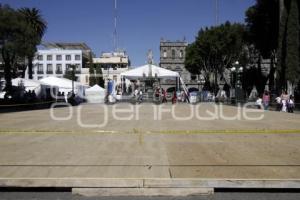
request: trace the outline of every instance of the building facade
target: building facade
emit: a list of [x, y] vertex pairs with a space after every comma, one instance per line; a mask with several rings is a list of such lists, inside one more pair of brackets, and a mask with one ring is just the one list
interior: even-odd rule
[[170, 70], [178, 72], [183, 80], [187, 83], [190, 82], [191, 78], [191, 74], [186, 70], [184, 62], [185, 62], [186, 46], [187, 48], [188, 44], [185, 40], [181, 41], [175, 41], [163, 40], [163, 38], [160, 42], [160, 67]]
[[108, 80], [114, 80], [117, 85], [122, 83], [121, 82], [121, 78], [120, 74], [125, 71], [129, 70], [130, 62], [128, 55], [123, 51], [119, 51], [121, 52], [103, 53], [97, 58], [93, 58], [93, 64], [101, 66], [103, 78], [106, 84]]
[[[45, 45], [46, 49], [39, 49], [36, 54], [33, 63], [34, 67], [33, 68], [33, 79], [38, 80], [46, 77], [53, 76], [61, 78], [66, 74], [68, 70], [73, 70], [69, 67], [72, 65], [76, 65], [75, 75], [76, 81], [83, 83], [81, 84], [89, 85], [89, 71], [87, 63], [88, 63], [91, 52], [90, 48], [83, 43], [52, 43]], [[28, 78], [28, 68], [25, 74], [25, 78]]]

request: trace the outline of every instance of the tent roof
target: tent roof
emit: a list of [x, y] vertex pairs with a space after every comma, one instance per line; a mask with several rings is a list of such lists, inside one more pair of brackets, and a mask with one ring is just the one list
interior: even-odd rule
[[175, 77], [179, 77], [179, 76], [178, 72], [176, 72], [159, 67], [151, 64], [148, 64], [122, 73], [120, 75], [126, 78], [131, 79], [145, 77], [149, 77], [149, 75], [155, 78], [156, 74], [158, 78], [166, 78]]
[[[69, 89], [72, 88], [72, 81], [68, 79], [64, 78], [60, 78], [51, 76], [52, 77], [47, 77], [40, 80], [40, 82], [47, 84], [47, 85], [56, 86], [60, 88], [65, 88]], [[79, 82], [74, 81], [74, 87], [82, 86], [86, 86], [84, 85]]]
[[42, 83], [39, 81], [29, 79], [19, 78], [14, 78], [16, 79], [12, 79], [12, 84], [13, 86], [17, 86], [22, 83], [24, 86], [25, 87], [37, 87], [41, 85]]
[[100, 86], [96, 84], [90, 88], [86, 89], [86, 93], [88, 90], [88, 92], [93, 91], [97, 92], [100, 91], [104, 91], [104, 88], [100, 87]]

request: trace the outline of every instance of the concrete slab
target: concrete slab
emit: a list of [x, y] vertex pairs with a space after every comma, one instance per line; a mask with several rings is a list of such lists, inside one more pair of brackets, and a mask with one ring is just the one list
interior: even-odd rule
[[213, 188], [73, 188], [71, 193], [75, 194], [90, 197], [96, 196], [107, 197], [118, 196], [116, 197], [124, 196], [128, 197], [129, 196], [167, 196], [169, 197], [174, 196], [178, 197], [182, 196], [203, 195], [211, 195], [215, 192]]
[[[265, 112], [265, 118], [259, 121], [239, 120], [225, 120], [219, 119], [208, 121], [201, 121], [194, 119], [183, 121], [173, 119], [168, 113], [164, 113], [163, 121], [154, 120], [151, 111], [152, 105], [143, 105], [140, 109], [140, 118], [127, 121], [116, 121], [109, 113], [107, 126], [101, 128], [97, 127], [86, 128], [78, 124], [78, 115], [89, 124], [98, 123], [104, 112], [96, 105], [85, 105], [74, 108], [74, 115], [67, 121], [56, 121], [51, 118], [48, 110], [0, 114], [0, 121], [1, 126], [0, 135], [0, 186], [39, 187], [182, 187], [210, 187], [251, 187], [299, 187], [300, 173], [300, 115], [274, 112]], [[235, 107], [223, 107], [225, 114], [232, 115], [237, 111]], [[191, 107], [179, 105], [178, 114], [186, 114]], [[67, 108], [57, 108], [55, 113], [62, 116], [66, 114]], [[201, 106], [198, 112], [205, 112]], [[121, 108], [127, 108], [122, 103]], [[170, 104], [165, 107], [171, 108]]]

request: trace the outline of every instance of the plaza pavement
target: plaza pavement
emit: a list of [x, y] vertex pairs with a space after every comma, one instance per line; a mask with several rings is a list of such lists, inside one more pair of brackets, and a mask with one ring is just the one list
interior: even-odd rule
[[[38, 110], [0, 114], [0, 186], [45, 187], [156, 187], [207, 187], [211, 188], [222, 187], [300, 188], [300, 115], [279, 112], [249, 113], [252, 117], [264, 115], [262, 120], [248, 120], [244, 119], [226, 120], [220, 118], [213, 120], [200, 120], [195, 117], [188, 120], [174, 120], [168, 111], [164, 112], [161, 120], [156, 120], [153, 116], [153, 104], [140, 104], [138, 118], [135, 112], [133, 119], [120, 121], [113, 118], [113, 106], [107, 106], [107, 112], [100, 104], [87, 104], [79, 107], [73, 107], [73, 114], [70, 119], [63, 121], [53, 120], [50, 115], [50, 110]], [[209, 116], [204, 114], [208, 110], [213, 111], [213, 104], [203, 104], [199, 107], [181, 104], [176, 107], [176, 112], [180, 117], [188, 116], [192, 109], [197, 109], [202, 116]], [[217, 107], [222, 110], [226, 116], [232, 116], [237, 112], [237, 108], [232, 106]], [[54, 116], [59, 117], [66, 117], [69, 108], [63, 107], [54, 109]], [[102, 124], [105, 112], [108, 116], [107, 125], [103, 127], [96, 127], [91, 125]], [[118, 104], [118, 108], [129, 109], [131, 104]], [[91, 127], [83, 127], [78, 124], [78, 115], [85, 125]], [[171, 109], [172, 105], [168, 104], [161, 107], [165, 109]], [[128, 112], [117, 116], [128, 117]]]

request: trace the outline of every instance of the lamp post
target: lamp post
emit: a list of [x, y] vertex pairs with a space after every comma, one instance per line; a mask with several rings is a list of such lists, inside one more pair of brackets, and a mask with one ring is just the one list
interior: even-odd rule
[[242, 93], [242, 85], [241, 78], [243, 70], [243, 67], [241, 66], [239, 66], [239, 62], [237, 60], [234, 64], [234, 66], [230, 69], [231, 71], [231, 84], [232, 88], [231, 93], [234, 93], [231, 96], [232, 100], [234, 97], [236, 104], [241, 99]]
[[76, 65], [71, 65], [72, 71], [72, 95], [74, 95], [74, 83], [75, 75]]

